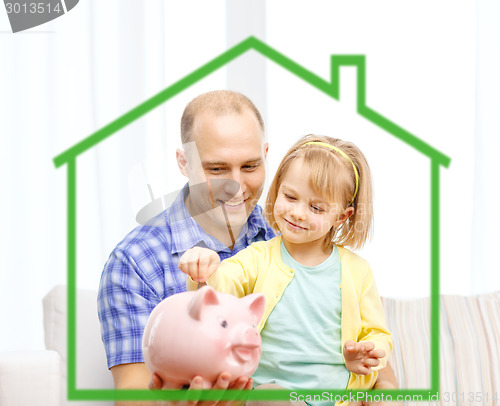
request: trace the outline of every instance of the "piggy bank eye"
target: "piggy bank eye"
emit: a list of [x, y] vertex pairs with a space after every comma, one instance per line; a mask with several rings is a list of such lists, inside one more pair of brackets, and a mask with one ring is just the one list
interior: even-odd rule
[[223, 328], [227, 328], [228, 324], [226, 320], [222, 320], [220, 323], [220, 324]]

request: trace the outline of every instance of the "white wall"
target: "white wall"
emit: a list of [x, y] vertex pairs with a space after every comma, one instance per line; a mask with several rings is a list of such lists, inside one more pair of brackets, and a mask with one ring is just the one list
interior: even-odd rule
[[[469, 293], [470, 256], [473, 195], [473, 160], [470, 153], [474, 140], [475, 72], [475, 4], [469, 1], [424, 1], [416, 2], [382, 1], [339, 2], [315, 1], [313, 7], [298, 1], [280, 0], [269, 3], [267, 21], [267, 40], [270, 45], [326, 80], [330, 77], [330, 54], [366, 54], [366, 101], [368, 106], [452, 158], [451, 168], [441, 170], [442, 179], [441, 287], [444, 293]], [[375, 186], [375, 232], [373, 241], [363, 252], [373, 267], [382, 294], [407, 297], [428, 295], [429, 291], [430, 259], [429, 217], [430, 197], [430, 162], [426, 158], [351, 112], [356, 102], [354, 68], [341, 71], [341, 102], [337, 103], [269, 62], [268, 67], [268, 132], [272, 145], [277, 146], [272, 155], [272, 166], [293, 140], [306, 133], [315, 132], [353, 140], [366, 154], [373, 171]]]

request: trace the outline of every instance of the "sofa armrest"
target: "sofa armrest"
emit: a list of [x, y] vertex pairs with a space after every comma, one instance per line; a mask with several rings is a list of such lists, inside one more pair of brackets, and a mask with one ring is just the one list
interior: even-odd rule
[[42, 350], [44, 351], [30, 351], [0, 352], [0, 404], [8, 406], [34, 405], [41, 406], [61, 406], [61, 359], [58, 353], [54, 351]]

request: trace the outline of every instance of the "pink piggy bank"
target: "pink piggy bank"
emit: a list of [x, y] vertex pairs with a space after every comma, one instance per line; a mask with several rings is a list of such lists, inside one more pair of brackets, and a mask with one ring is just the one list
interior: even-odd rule
[[251, 376], [258, 366], [261, 353], [261, 339], [256, 327], [264, 313], [265, 299], [262, 294], [253, 294], [240, 298], [217, 292], [208, 285], [197, 291], [181, 293], [168, 297], [155, 307], [149, 317], [143, 336], [143, 353], [146, 364], [150, 371], [157, 374], [162, 380], [182, 385], [189, 384], [193, 377], [202, 376], [205, 388], [211, 388], [220, 373], [229, 372], [234, 381], [241, 376]]

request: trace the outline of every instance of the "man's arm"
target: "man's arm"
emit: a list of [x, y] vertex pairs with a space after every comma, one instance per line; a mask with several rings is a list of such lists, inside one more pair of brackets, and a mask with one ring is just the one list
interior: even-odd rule
[[144, 389], [148, 388], [148, 385], [151, 378], [151, 374], [145, 364], [146, 363], [131, 363], [129, 364], [121, 364], [110, 368], [111, 373], [112, 373], [116, 389]]
[[[128, 364], [121, 364], [110, 368], [116, 389], [147, 389], [151, 378], [151, 374], [144, 363], [132, 363]], [[161, 402], [153, 402], [139, 401], [135, 402], [123, 401], [116, 401], [114, 406], [146, 406], [153, 405], [157, 406], [161, 404]]]
[[[399, 387], [396, 377], [392, 368], [389, 362], [387, 362], [386, 367], [378, 371], [378, 376], [373, 389], [383, 390], [384, 389], [398, 389]], [[362, 402], [361, 404], [357, 403], [353, 403], [349, 406], [355, 406], [359, 405], [364, 406], [400, 406], [403, 404], [399, 402]]]
[[[386, 366], [382, 369], [378, 371], [378, 376], [373, 389], [381, 390], [386, 389], [399, 389], [398, 383], [393, 370], [389, 362], [387, 362]], [[399, 402], [351, 402], [348, 406], [400, 406], [403, 404]]]
[[390, 362], [387, 362], [386, 367], [378, 371], [378, 376], [375, 384], [373, 389], [398, 389], [399, 387], [398, 383]]

